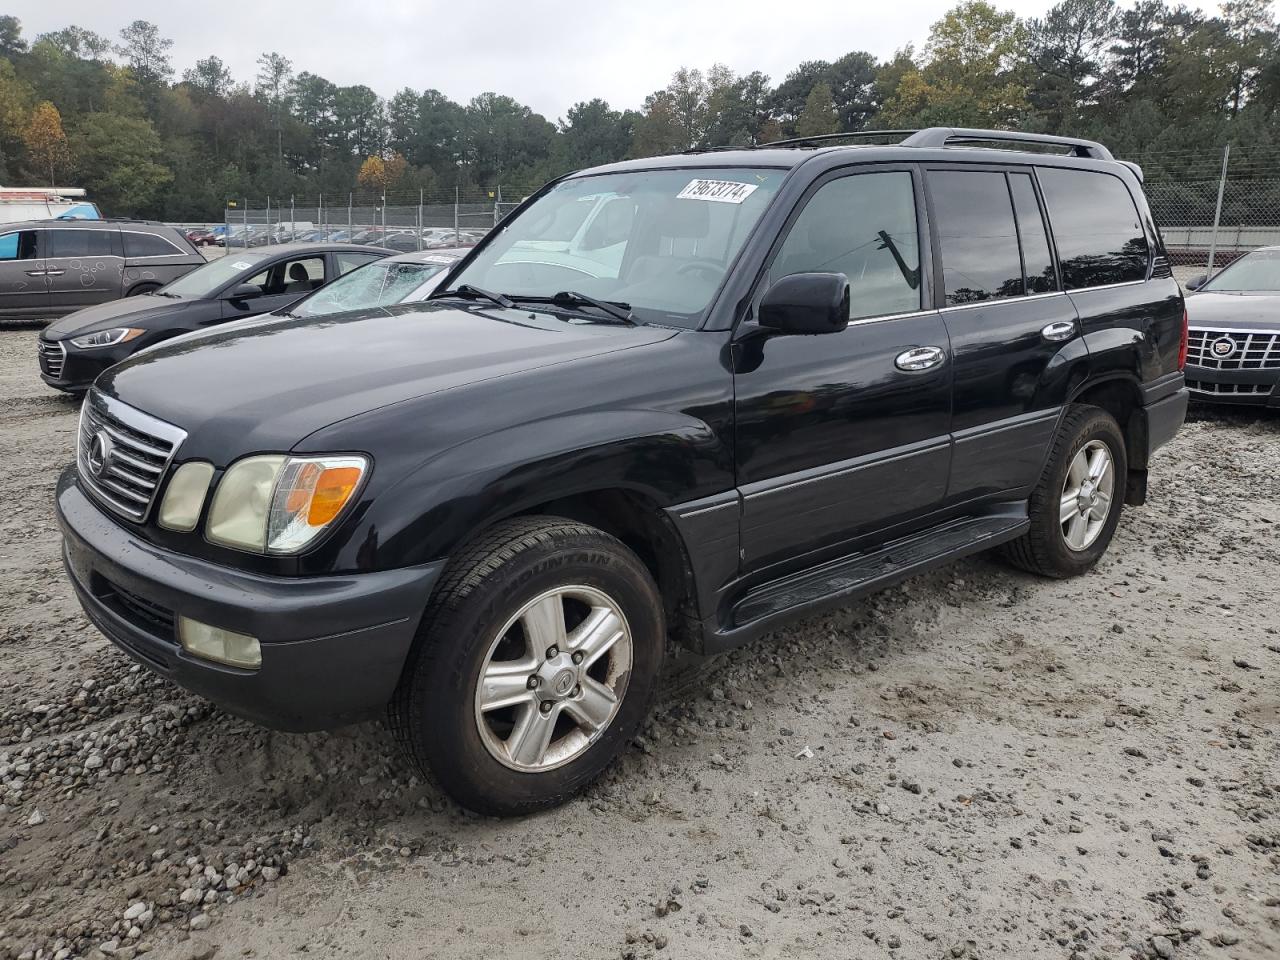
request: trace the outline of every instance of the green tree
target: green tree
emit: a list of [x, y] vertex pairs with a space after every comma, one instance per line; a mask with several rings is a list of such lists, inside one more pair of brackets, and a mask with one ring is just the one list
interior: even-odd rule
[[607, 102], [599, 98], [578, 103], [568, 110], [566, 118], [559, 126], [567, 166], [574, 170], [624, 159], [631, 142], [634, 120], [611, 108]]
[[818, 136], [838, 132], [838, 122], [831, 87], [824, 81], [815, 85], [807, 98], [805, 107], [796, 123], [796, 134], [801, 137]]
[[127, 63], [137, 80], [145, 86], [154, 86], [165, 82], [174, 74], [169, 55], [174, 41], [160, 36], [158, 26], [139, 18], [120, 31], [121, 43], [114, 49]]
[[1044, 19], [1032, 19], [1027, 25], [1034, 79], [1028, 97], [1042, 127], [1050, 132], [1061, 132], [1077, 125], [1083, 113], [1096, 105], [1104, 71], [1107, 50], [1114, 40], [1117, 18], [1114, 0], [1063, 0], [1048, 11]]
[[21, 22], [13, 15], [0, 15], [0, 57], [11, 58], [26, 51], [28, 45], [22, 38]]
[[233, 85], [233, 80], [230, 72], [221, 59], [216, 56], [211, 56], [196, 61], [194, 67], [184, 71], [183, 81], [202, 97], [209, 98], [226, 97]]
[[99, 112], [89, 114], [81, 118], [70, 136], [71, 148], [79, 178], [99, 204], [112, 215], [154, 215], [161, 209], [164, 189], [172, 182], [173, 173], [164, 163], [165, 149], [151, 122], [144, 119]]
[[644, 108], [634, 127], [630, 155], [634, 157], [645, 157], [669, 154], [685, 149], [685, 132], [677, 118], [672, 95], [664, 88], [648, 96], [645, 101]]

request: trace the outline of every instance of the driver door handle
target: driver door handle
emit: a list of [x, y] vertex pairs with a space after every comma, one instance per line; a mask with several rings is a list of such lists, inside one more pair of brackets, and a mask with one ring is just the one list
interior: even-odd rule
[[922, 346], [909, 349], [899, 354], [895, 359], [895, 366], [898, 370], [906, 372], [918, 372], [932, 369], [940, 365], [945, 360], [946, 354], [942, 348], [935, 346]]
[[26, 271], [26, 275], [32, 277], [40, 277], [48, 275], [48, 270], [29, 270], [31, 271]]
[[1069, 340], [1075, 335], [1076, 325], [1074, 321], [1057, 321], [1044, 326], [1041, 331], [1041, 335], [1046, 341], [1057, 342]]
[[64, 274], [66, 270], [58, 269], [52, 269], [44, 271], [44, 275], [49, 276], [60, 276]]

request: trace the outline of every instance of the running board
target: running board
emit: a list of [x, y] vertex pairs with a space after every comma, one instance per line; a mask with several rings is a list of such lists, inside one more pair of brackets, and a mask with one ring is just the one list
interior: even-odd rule
[[1007, 512], [957, 519], [890, 543], [873, 551], [847, 556], [758, 587], [747, 593], [730, 611], [729, 625], [717, 631], [712, 645], [723, 650], [759, 634], [778, 621], [832, 607], [889, 586], [910, 576], [1015, 539], [1030, 529], [1025, 502], [1009, 505]]

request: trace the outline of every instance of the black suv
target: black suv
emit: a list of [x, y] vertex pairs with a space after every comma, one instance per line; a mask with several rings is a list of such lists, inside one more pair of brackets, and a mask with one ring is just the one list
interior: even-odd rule
[[1055, 578], [1085, 573], [1109, 546], [1123, 506], [1144, 503], [1149, 458], [1184, 421], [1185, 308], [1140, 187], [1141, 173], [1093, 142], [986, 131], [925, 129], [892, 146], [833, 146], [817, 141], [630, 161], [573, 174], [543, 187], [452, 269], [429, 301], [313, 318], [270, 318], [156, 347], [105, 372], [83, 404], [77, 463], [61, 476], [56, 495], [69, 575], [90, 618], [134, 659], [236, 713], [279, 728], [316, 730], [387, 712], [402, 744], [461, 804], [492, 814], [520, 813], [563, 801], [602, 771], [644, 721], [668, 639], [715, 653], [948, 560], [998, 546], [1016, 566]]

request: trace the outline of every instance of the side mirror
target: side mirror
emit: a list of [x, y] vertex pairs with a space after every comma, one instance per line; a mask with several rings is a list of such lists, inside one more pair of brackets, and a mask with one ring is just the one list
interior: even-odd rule
[[254, 299], [262, 295], [262, 289], [256, 285], [247, 283], [242, 283], [231, 289], [225, 294], [223, 299], [232, 300], [247, 300]]
[[1201, 274], [1185, 282], [1186, 289], [1194, 291], [1197, 290], [1207, 282], [1208, 278], [1206, 274]]
[[848, 326], [850, 307], [850, 291], [847, 279], [842, 273], [803, 273], [782, 277], [767, 290], [759, 308], [758, 322], [761, 326], [787, 334], [813, 335], [840, 332]]

